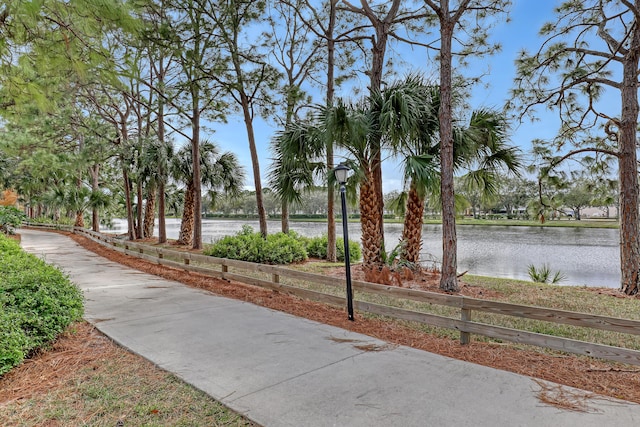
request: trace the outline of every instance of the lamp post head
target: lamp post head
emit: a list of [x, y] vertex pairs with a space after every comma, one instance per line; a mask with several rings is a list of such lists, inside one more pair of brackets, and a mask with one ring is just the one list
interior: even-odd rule
[[347, 181], [348, 171], [349, 173], [350, 168], [343, 163], [338, 164], [333, 170], [336, 179], [339, 183], [340, 185], [344, 185]]

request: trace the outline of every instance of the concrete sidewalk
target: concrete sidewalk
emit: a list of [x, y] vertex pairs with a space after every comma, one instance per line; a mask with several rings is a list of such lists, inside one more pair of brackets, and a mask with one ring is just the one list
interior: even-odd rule
[[538, 380], [405, 347], [393, 346], [373, 338], [239, 301], [220, 297], [114, 263], [86, 250], [67, 237], [59, 234], [22, 229], [22, 248], [60, 267], [83, 289], [86, 301], [86, 319], [117, 342], [171, 372], [264, 427], [339, 426], [582, 426], [634, 426], [640, 424], [640, 406], [563, 387], [589, 406], [587, 412], [568, 411], [542, 403], [537, 396], [541, 388]]

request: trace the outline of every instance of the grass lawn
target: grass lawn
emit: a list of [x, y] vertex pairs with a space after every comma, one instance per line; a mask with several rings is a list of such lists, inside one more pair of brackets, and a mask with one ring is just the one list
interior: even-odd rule
[[4, 426], [116, 426], [120, 421], [122, 426], [220, 426], [247, 427], [256, 425], [230, 410], [200, 391], [186, 384], [173, 375], [157, 367], [150, 362], [119, 347], [86, 322], [77, 322], [70, 327], [53, 345], [0, 378], [0, 424]]

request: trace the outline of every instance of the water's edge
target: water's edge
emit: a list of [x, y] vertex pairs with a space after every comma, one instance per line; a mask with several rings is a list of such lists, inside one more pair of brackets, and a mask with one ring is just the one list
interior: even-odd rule
[[[530, 280], [527, 272], [529, 264], [540, 267], [546, 264], [554, 271], [559, 270], [567, 279], [560, 284], [596, 286], [618, 288], [620, 280], [619, 233], [617, 229], [507, 226], [489, 225], [459, 225], [457, 229], [458, 241], [458, 271], [476, 275]], [[205, 220], [202, 225], [203, 242], [209, 243], [221, 237], [234, 234], [246, 224], [258, 230], [258, 220]], [[422, 260], [428, 264], [432, 259], [437, 264], [442, 259], [441, 226], [426, 224], [423, 228]], [[312, 237], [326, 234], [327, 224], [320, 222], [290, 222], [290, 229], [302, 235]], [[385, 224], [385, 243], [388, 251], [398, 244], [402, 231], [402, 223]], [[167, 219], [167, 235], [169, 239], [178, 238], [180, 219]], [[113, 228], [105, 228], [100, 231], [111, 233], [126, 233], [126, 220], [113, 220]], [[349, 223], [349, 239], [359, 241], [361, 236], [360, 223]], [[268, 221], [269, 230], [280, 231], [280, 221]], [[336, 229], [338, 235], [342, 236], [342, 226]]]

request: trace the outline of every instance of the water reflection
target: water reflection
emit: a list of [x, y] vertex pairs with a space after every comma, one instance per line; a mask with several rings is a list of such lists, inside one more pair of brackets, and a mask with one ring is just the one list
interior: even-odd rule
[[[620, 283], [618, 230], [610, 229], [519, 227], [507, 226], [478, 226], [458, 226], [458, 270], [481, 275], [529, 280], [527, 269], [531, 264], [537, 267], [547, 264], [553, 271], [560, 270], [567, 278], [562, 284], [595, 286], [618, 287]], [[230, 220], [202, 220], [203, 242], [209, 243], [218, 238], [237, 233], [245, 224], [259, 230], [258, 221]], [[425, 225], [423, 229], [423, 240], [422, 259], [442, 260], [441, 225]], [[304, 236], [315, 237], [326, 233], [326, 223], [292, 222], [290, 228]], [[402, 231], [402, 224], [385, 224], [385, 237], [387, 250], [391, 249], [399, 242]], [[180, 220], [167, 218], [167, 235], [171, 240], [178, 237]], [[360, 240], [361, 232], [359, 223], [349, 223], [350, 239]], [[126, 220], [115, 220], [113, 229], [102, 231], [122, 233], [126, 231]], [[280, 230], [280, 221], [268, 221], [269, 232]], [[341, 236], [341, 227], [337, 227], [337, 234]]]

